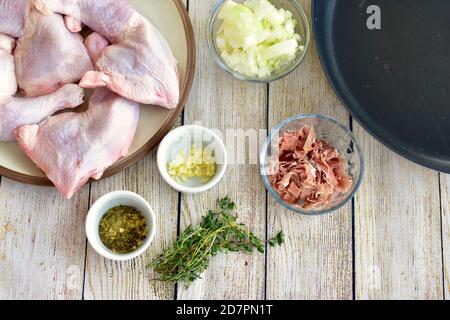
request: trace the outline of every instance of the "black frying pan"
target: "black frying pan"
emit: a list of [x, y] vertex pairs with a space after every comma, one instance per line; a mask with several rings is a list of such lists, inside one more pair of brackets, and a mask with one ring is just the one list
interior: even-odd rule
[[[374, 136], [393, 150], [415, 162], [433, 169], [450, 173], [450, 0], [313, 0], [313, 24], [317, 47], [324, 69], [337, 93], [353, 116]], [[367, 14], [368, 7], [374, 5], [378, 6], [381, 12], [381, 30], [378, 29], [377, 8], [372, 6]]]

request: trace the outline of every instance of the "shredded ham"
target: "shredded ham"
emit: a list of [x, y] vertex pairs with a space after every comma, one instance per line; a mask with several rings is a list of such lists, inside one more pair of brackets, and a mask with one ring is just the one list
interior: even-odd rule
[[273, 187], [279, 194], [283, 200], [290, 204], [299, 206], [304, 209], [318, 209], [327, 207], [333, 201], [337, 199], [340, 195], [345, 194], [350, 190], [353, 184], [352, 178], [347, 175], [345, 167], [345, 163], [340, 156], [338, 151], [324, 141], [317, 139], [314, 127], [309, 126], [305, 126], [297, 131], [291, 131], [283, 133], [280, 137], [279, 144], [279, 153], [277, 161], [277, 170], [270, 175], [269, 180]]

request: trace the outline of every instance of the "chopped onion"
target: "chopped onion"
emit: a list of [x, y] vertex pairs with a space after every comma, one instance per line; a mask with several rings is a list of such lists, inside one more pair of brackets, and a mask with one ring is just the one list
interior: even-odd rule
[[225, 63], [233, 70], [245, 76], [265, 78], [284, 68], [295, 59], [298, 53], [304, 50], [304, 46], [300, 46], [301, 36], [295, 32], [296, 21], [294, 20], [291, 12], [284, 9], [277, 9], [267, 0], [248, 0], [241, 4], [229, 0], [223, 5], [217, 17], [223, 20], [216, 37], [216, 44]]

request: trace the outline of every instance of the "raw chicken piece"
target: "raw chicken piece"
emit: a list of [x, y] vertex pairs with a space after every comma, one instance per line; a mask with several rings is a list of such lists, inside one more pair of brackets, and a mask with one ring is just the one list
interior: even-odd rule
[[96, 64], [97, 71], [92, 71], [85, 74], [80, 82], [81, 86], [86, 88], [105, 87], [123, 96], [140, 103], [158, 105], [171, 109], [176, 107], [179, 97], [179, 82], [176, 63], [164, 39], [156, 29], [140, 15], [135, 14], [130, 19], [127, 32], [120, 44], [107, 47], [102, 53]]
[[14, 95], [17, 91], [17, 84], [15, 72], [14, 58], [11, 53], [15, 45], [15, 40], [8, 36], [0, 34], [0, 92], [0, 100], [5, 97], [9, 97]]
[[0, 33], [6, 34], [11, 36], [17, 38], [23, 35], [24, 21], [25, 8], [28, 0], [0, 0]]
[[16, 43], [15, 39], [7, 35], [1, 34], [0, 35], [0, 49], [10, 54], [15, 47], [15, 43]]
[[38, 123], [56, 112], [63, 109], [76, 107], [82, 103], [83, 93], [83, 89], [77, 85], [70, 84], [65, 86], [56, 92], [45, 96], [34, 98], [25, 98], [13, 97], [17, 90], [17, 85], [14, 62], [14, 58], [11, 54], [15, 42], [12, 38], [0, 34], [0, 137], [0, 141], [10, 141], [15, 140], [11, 132], [18, 127], [27, 124], [33, 124]]
[[91, 58], [91, 60], [95, 65], [95, 63], [101, 55], [102, 51], [109, 45], [108, 40], [99, 34], [95, 32], [94, 32], [86, 38], [84, 43]]
[[30, 98], [6, 97], [0, 98], [0, 141], [14, 141], [13, 132], [18, 127], [28, 124], [36, 124], [60, 110], [68, 108], [74, 108], [80, 105], [83, 101], [83, 89], [77, 85], [73, 84], [69, 84], [64, 86], [54, 93], [45, 96], [34, 98]]
[[31, 3], [27, 9], [24, 36], [19, 39], [15, 53], [16, 70], [17, 80], [20, 88], [24, 89], [26, 97], [34, 97], [44, 95], [55, 91], [65, 84], [77, 82], [83, 75], [86, 72], [94, 69], [86, 49], [83, 43], [83, 39], [81, 35], [71, 33], [66, 27], [62, 16], [58, 14], [54, 14], [47, 16], [37, 11]]
[[56, 12], [71, 16], [80, 21], [109, 40], [113, 44], [104, 50], [96, 65], [98, 71], [87, 73], [80, 82], [81, 86], [91, 88], [104, 86], [117, 93], [131, 100], [146, 104], [153, 104], [162, 106], [170, 109], [175, 108], [179, 100], [179, 81], [177, 63], [165, 39], [155, 27], [135, 10], [127, 1], [119, 0], [102, 0], [98, 1], [84, 0], [34, 0], [36, 8], [47, 15]]
[[81, 32], [84, 26], [80, 21], [70, 16], [65, 16], [64, 19], [67, 29], [73, 33], [76, 33]]
[[124, 33], [129, 19], [136, 11], [129, 3], [128, 0], [99, 0], [95, 1], [89, 0], [31, 0], [37, 9], [43, 13], [49, 15], [55, 12], [69, 16], [83, 23], [93, 30], [104, 36], [112, 43], [118, 43]]
[[66, 198], [70, 198], [91, 178], [100, 179], [106, 169], [118, 160], [127, 155], [135, 134], [139, 116], [139, 105], [124, 98], [120, 97], [106, 89], [96, 89], [91, 99], [88, 110], [83, 113], [64, 113], [49, 118], [38, 125], [29, 125], [21, 127], [15, 131], [15, 135], [18, 140], [20, 146], [38, 167], [42, 169], [57, 188]]

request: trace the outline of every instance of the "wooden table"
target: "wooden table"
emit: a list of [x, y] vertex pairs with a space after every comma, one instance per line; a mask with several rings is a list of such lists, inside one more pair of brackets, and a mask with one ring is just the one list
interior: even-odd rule
[[[222, 130], [231, 129], [268, 129], [289, 116], [306, 113], [318, 113], [332, 116], [351, 126], [363, 146], [367, 169], [363, 186], [354, 201], [337, 213], [319, 217], [301, 216], [285, 210], [267, 195], [259, 176], [257, 165], [230, 165], [225, 177], [219, 186], [208, 192], [195, 196], [179, 194], [166, 185], [157, 171], [154, 152], [127, 170], [111, 178], [87, 186], [70, 201], [66, 201], [55, 189], [23, 185], [3, 178], [0, 187], [0, 298], [5, 299], [211, 299], [442, 299], [450, 297], [450, 177], [418, 166], [389, 151], [365, 132], [349, 115], [332, 91], [321, 68], [314, 44], [303, 64], [291, 75], [270, 85], [256, 85], [235, 80], [216, 66], [208, 50], [204, 36], [208, 17], [214, 1], [192, 0], [187, 4], [197, 38], [197, 73], [190, 99], [180, 123], [188, 124], [198, 122], [205, 126]], [[150, 281], [155, 275], [145, 264], [175, 240], [179, 229], [191, 223], [197, 223], [218, 197], [227, 194], [238, 202], [240, 218], [260, 235], [270, 237], [283, 227], [286, 234], [286, 245], [276, 248], [269, 248], [267, 254], [233, 254], [216, 257], [203, 277], [188, 288]], [[89, 206], [104, 193], [119, 189], [131, 190], [144, 196], [157, 212], [158, 230], [154, 244], [144, 256], [127, 263], [112, 262], [101, 258], [87, 245], [83, 224]], [[302, 0], [302, 5], [310, 16], [310, 0]]]

